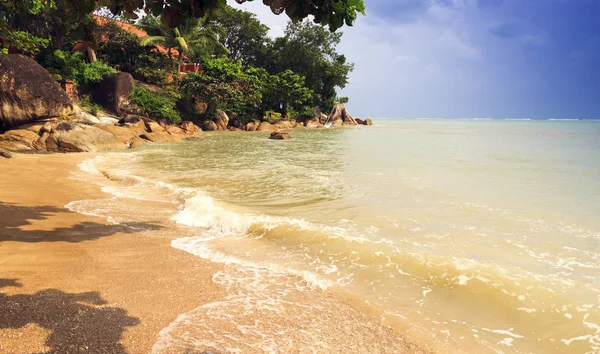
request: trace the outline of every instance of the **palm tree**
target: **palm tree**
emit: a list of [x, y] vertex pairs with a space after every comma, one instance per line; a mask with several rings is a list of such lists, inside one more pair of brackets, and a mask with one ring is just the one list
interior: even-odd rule
[[220, 54], [226, 54], [229, 52], [220, 41], [220, 37], [225, 35], [222, 28], [211, 23], [204, 19], [198, 19], [192, 18], [188, 19], [175, 28], [170, 28], [156, 17], [150, 16], [146, 16], [141, 22], [141, 27], [147, 31], [150, 35], [140, 38], [140, 44], [144, 46], [148, 46], [160, 43], [166, 47], [170, 56], [172, 48], [178, 49], [178, 56], [177, 61], [181, 64], [185, 54], [193, 48], [204, 47], [211, 47]]

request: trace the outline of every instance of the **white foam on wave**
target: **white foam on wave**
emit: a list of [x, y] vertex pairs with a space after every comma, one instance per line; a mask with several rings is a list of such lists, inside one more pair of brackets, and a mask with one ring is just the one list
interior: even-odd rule
[[186, 199], [183, 208], [175, 215], [170, 219], [179, 224], [196, 227], [210, 229], [213, 234], [224, 235], [238, 235], [246, 233], [252, 222], [252, 219], [233, 212], [227, 211], [223, 207], [215, 205], [214, 200], [208, 196], [199, 194], [191, 198]]
[[260, 269], [265, 270], [277, 275], [282, 275], [284, 274], [297, 276], [302, 279], [313, 288], [318, 288], [324, 291], [335, 283], [322, 278], [318, 274], [308, 271], [301, 271], [273, 263], [268, 263], [260, 264], [246, 260], [211, 249], [208, 243], [213, 240], [224, 236], [215, 236], [209, 237], [196, 237], [180, 238], [172, 241], [171, 246], [204, 259], [210, 260], [212, 262], [225, 264], [227, 265], [232, 264], [244, 267], [248, 269]]

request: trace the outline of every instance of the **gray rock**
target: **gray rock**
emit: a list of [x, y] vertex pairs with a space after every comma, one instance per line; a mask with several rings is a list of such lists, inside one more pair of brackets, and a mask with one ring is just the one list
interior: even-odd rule
[[66, 93], [46, 70], [31, 58], [18, 54], [0, 55], [0, 128], [7, 128], [42, 119], [56, 117], [68, 116], [73, 114], [73, 103]]

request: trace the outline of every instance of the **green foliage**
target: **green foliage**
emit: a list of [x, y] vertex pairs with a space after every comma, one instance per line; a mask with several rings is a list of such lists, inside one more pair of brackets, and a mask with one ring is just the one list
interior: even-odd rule
[[97, 116], [100, 111], [102, 111], [102, 107], [96, 104], [91, 103], [89, 96], [85, 95], [80, 95], [80, 99], [78, 103], [79, 107], [83, 110], [95, 116]]
[[337, 101], [342, 104], [347, 104], [349, 102], [349, 98], [347, 97], [339, 97]]
[[218, 12], [214, 19], [216, 25], [223, 29], [224, 35], [220, 37], [221, 43], [227, 48], [229, 52], [228, 56], [235, 61], [240, 61], [245, 67], [250, 66], [259, 66], [264, 63], [259, 62], [264, 56], [264, 52], [269, 39], [267, 35], [269, 28], [260, 22], [253, 13], [232, 8], [231, 6], [227, 6]]
[[[139, 10], [143, 10], [147, 13], [151, 13], [155, 16], [162, 16], [163, 21], [172, 28], [176, 27], [184, 20], [191, 17], [200, 18], [210, 15], [214, 15], [216, 10], [221, 9], [226, 6], [226, 0], [201, 1], [195, 0], [70, 0], [65, 14], [70, 21], [75, 21], [90, 13], [99, 6], [107, 6], [113, 14], [122, 16], [129, 19], [137, 19]], [[298, 22], [312, 14], [315, 22], [329, 26], [330, 30], [334, 31], [345, 24], [351, 26], [356, 19], [358, 13], [365, 14], [365, 8], [363, 0], [290, 0], [286, 1], [272, 0], [264, 0], [263, 3], [271, 8], [272, 12], [279, 15], [284, 12], [292, 21]], [[34, 10], [40, 7], [46, 7], [53, 1], [33, 0], [4, 0], [9, 4], [28, 3], [28, 8]], [[238, 3], [242, 3], [246, 0], [238, 0]]]
[[219, 42], [219, 36], [224, 34], [222, 29], [211, 25], [203, 19], [190, 18], [183, 21], [175, 28], [171, 28], [162, 22], [157, 18], [150, 15], [143, 18], [140, 22], [141, 26], [149, 35], [139, 39], [141, 45], [146, 46], [151, 46], [155, 44], [161, 44], [169, 50], [173, 48], [177, 49], [178, 53], [177, 61], [181, 62], [193, 46], [197, 50], [201, 48], [205, 49], [209, 47], [217, 54], [227, 53], [227, 49]]
[[26, 31], [15, 31], [2, 26], [0, 22], [0, 37], [4, 38], [3, 48], [8, 55], [8, 48], [13, 48], [20, 52], [33, 55], [38, 53], [41, 50], [47, 47], [49, 43], [48, 39], [37, 37]]
[[174, 69], [177, 65], [175, 60], [166, 56], [151, 52], [149, 53], [140, 55], [137, 62], [133, 68], [133, 72], [135, 76], [143, 78], [147, 82], [164, 88], [170, 85], [170, 78], [176, 74]]
[[175, 100], [150, 92], [143, 88], [139, 87], [135, 87], [132, 94], [132, 102], [140, 108], [142, 114], [147, 115], [153, 119], [166, 119], [174, 123], [180, 122], [181, 118], [175, 107]]
[[289, 70], [305, 78], [305, 86], [313, 91], [313, 97], [306, 104], [312, 106], [319, 106], [325, 110], [330, 110], [337, 97], [336, 88], [344, 88], [348, 81], [348, 75], [353, 69], [353, 65], [346, 62], [345, 56], [337, 53], [336, 46], [341, 42], [342, 33], [330, 33], [321, 27], [307, 22], [295, 24], [289, 23], [285, 31], [285, 37], [278, 38], [270, 45], [270, 49], [266, 51], [266, 55], [261, 61], [265, 64], [268, 71], [272, 74], [280, 73]]
[[96, 83], [100, 82], [106, 76], [117, 72], [115, 69], [100, 61], [96, 61], [91, 63], [84, 63], [82, 70], [78, 72], [75, 78], [75, 81], [77, 85], [84, 89], [88, 89]]
[[133, 74], [142, 61], [139, 59], [143, 56], [152, 54], [151, 48], [141, 46], [136, 35], [126, 32], [113, 21], [106, 21], [96, 28], [96, 41], [98, 44], [97, 53], [97, 57], [112, 66], [118, 66], [121, 71], [128, 72]]
[[[0, 28], [3, 22], [12, 32], [24, 32], [28, 33], [27, 38], [21, 38], [24, 42], [35, 44], [34, 50], [25, 48], [25, 51], [31, 53], [39, 53], [38, 55], [42, 56], [53, 51], [64, 47], [74, 32], [72, 31], [78, 24], [71, 22], [64, 18], [65, 6], [68, 0], [55, 0], [51, 1], [41, 0], [30, 0], [18, 1], [4, 0], [0, 2]], [[5, 34], [1, 33], [0, 38], [7, 38]], [[42, 39], [47, 42], [39, 41]]]
[[272, 124], [281, 119], [282, 114], [278, 112], [275, 112], [270, 110], [265, 112], [263, 116], [263, 121], [265, 121]]
[[246, 111], [250, 107], [256, 107], [261, 100], [260, 89], [260, 83], [257, 77], [249, 74], [244, 71], [240, 63], [234, 62], [228, 58], [207, 58], [202, 62], [204, 70], [203, 73], [198, 75], [190, 74], [186, 75], [182, 80], [181, 87], [184, 99], [194, 102], [203, 102], [208, 104], [207, 115], [212, 116], [217, 109], [221, 109], [238, 113]]
[[86, 63], [83, 59], [83, 55], [78, 52], [74, 53], [57, 50], [46, 57], [44, 65], [49, 72], [55, 75], [59, 75], [66, 80], [73, 80], [83, 91], [90, 89], [93, 84], [99, 82], [107, 75], [118, 72], [103, 62], [98, 61], [90, 63]]

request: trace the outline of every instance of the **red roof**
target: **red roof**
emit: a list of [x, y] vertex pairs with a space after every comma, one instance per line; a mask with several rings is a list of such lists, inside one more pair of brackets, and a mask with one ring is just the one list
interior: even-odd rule
[[[136, 25], [112, 19], [97, 15], [93, 15], [94, 18], [99, 26], [102, 26], [112, 21], [123, 30], [140, 38], [148, 36], [148, 33]], [[168, 51], [165, 47], [159, 44], [153, 46], [161, 53], [167, 55]], [[177, 57], [180, 53], [175, 49], [171, 49], [171, 55]], [[107, 35], [103, 34], [103, 40], [107, 40], [106, 36]]]

